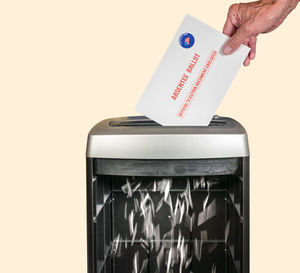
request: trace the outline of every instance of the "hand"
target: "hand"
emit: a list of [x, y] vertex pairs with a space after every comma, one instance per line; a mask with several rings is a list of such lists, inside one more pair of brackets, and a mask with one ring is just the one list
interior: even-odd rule
[[261, 33], [266, 33], [272, 31], [282, 24], [285, 19], [289, 14], [298, 4], [299, 0], [262, 0], [260, 1], [245, 3], [235, 4], [230, 7], [229, 10], [226, 22], [223, 29], [223, 33], [231, 37], [225, 44], [222, 50], [224, 54], [229, 55], [239, 48], [241, 44], [243, 44], [250, 47], [250, 52], [243, 64], [247, 67], [250, 63], [250, 60], [254, 60], [256, 53], [256, 46], [257, 36]]

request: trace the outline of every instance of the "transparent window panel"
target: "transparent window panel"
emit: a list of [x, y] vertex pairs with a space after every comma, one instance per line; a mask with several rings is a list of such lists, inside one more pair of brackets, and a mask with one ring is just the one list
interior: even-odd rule
[[113, 272], [118, 273], [122, 273], [143, 272], [150, 272], [149, 251], [149, 250], [144, 248], [141, 243], [132, 243], [134, 244], [121, 242], [119, 246], [118, 253], [115, 255], [114, 260]]
[[95, 202], [94, 211], [94, 217], [95, 243], [95, 259], [96, 269], [97, 273], [103, 272], [107, 273], [111, 272], [110, 269], [111, 268], [110, 261], [110, 255], [112, 239], [112, 211], [111, 198], [112, 194], [111, 189], [111, 182], [108, 177], [100, 176], [95, 182], [94, 188], [95, 194], [94, 198]]
[[97, 180], [96, 195], [95, 242], [97, 265], [97, 272], [116, 273], [120, 272], [141, 273], [167, 272], [172, 273], [178, 272], [225, 273], [243, 273], [242, 267], [243, 247], [243, 217], [242, 213], [243, 181], [237, 175], [219, 175], [221, 176], [165, 177], [135, 177], [113, 176], [99, 176]]

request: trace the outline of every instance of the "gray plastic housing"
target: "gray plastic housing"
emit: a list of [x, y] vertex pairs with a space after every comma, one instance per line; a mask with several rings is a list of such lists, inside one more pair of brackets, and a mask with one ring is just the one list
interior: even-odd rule
[[89, 134], [86, 154], [87, 158], [136, 159], [186, 159], [229, 158], [245, 157], [249, 156], [249, 150], [246, 130], [236, 121], [230, 118], [215, 116], [209, 126], [162, 126], [143, 116], [133, 116], [131, 117], [122, 117], [103, 120], [93, 127]]

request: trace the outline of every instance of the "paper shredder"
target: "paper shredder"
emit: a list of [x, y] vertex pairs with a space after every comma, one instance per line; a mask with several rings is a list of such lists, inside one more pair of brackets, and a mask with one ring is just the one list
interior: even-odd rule
[[134, 273], [153, 272], [249, 273], [249, 151], [246, 131], [238, 122], [230, 118], [214, 116], [209, 126], [189, 127], [162, 126], [143, 116], [131, 116], [103, 120], [90, 130], [88, 138], [86, 158], [87, 168], [87, 237], [88, 273]]

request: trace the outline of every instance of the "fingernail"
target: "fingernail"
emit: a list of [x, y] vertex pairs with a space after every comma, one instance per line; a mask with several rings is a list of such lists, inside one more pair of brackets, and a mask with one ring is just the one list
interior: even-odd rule
[[227, 45], [222, 49], [223, 53], [227, 55], [232, 53], [232, 48], [228, 45]]

